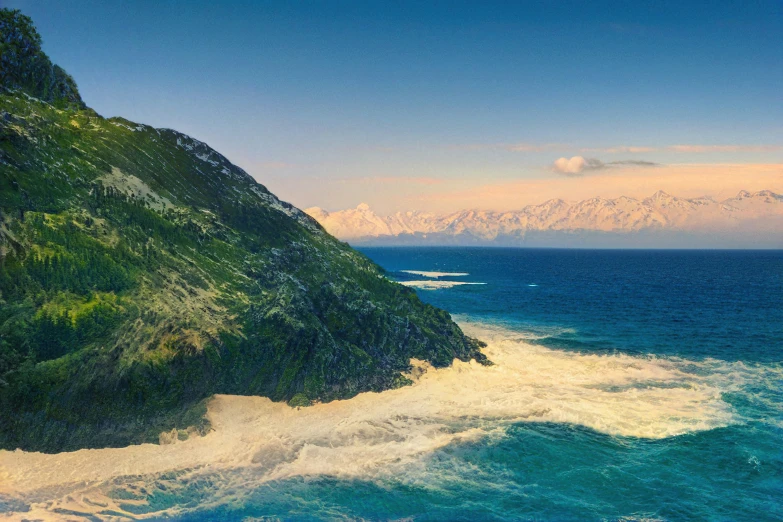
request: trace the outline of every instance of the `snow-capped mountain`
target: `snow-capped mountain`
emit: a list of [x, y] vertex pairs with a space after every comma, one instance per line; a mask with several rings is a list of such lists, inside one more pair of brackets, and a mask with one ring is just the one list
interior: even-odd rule
[[661, 191], [641, 200], [623, 196], [615, 199], [593, 198], [573, 203], [555, 199], [513, 211], [464, 210], [442, 215], [418, 211], [400, 212], [387, 216], [378, 216], [366, 203], [351, 209], [331, 212], [315, 207], [305, 211], [323, 225], [327, 231], [339, 238], [354, 243], [375, 243], [394, 244], [409, 243], [415, 238], [418, 244], [503, 243], [523, 242], [533, 233], [597, 233], [621, 236], [643, 232], [712, 233], [767, 233], [780, 239], [783, 234], [783, 196], [767, 190], [754, 193], [742, 191], [735, 197], [721, 201], [706, 197], [688, 199], [676, 197]]

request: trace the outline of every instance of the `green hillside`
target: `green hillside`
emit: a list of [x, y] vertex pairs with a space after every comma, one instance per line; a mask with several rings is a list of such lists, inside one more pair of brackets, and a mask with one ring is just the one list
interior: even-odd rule
[[203, 400], [215, 393], [256, 394], [297, 404], [348, 397], [365, 390], [378, 391], [407, 384], [403, 373], [413, 356], [443, 367], [455, 358], [484, 360], [478, 341], [465, 337], [446, 312], [422, 303], [413, 291], [386, 279], [378, 266], [326, 233], [313, 219], [276, 197], [206, 144], [172, 130], [154, 128], [118, 118], [103, 118], [82, 103], [75, 82], [40, 51], [40, 39], [28, 18], [4, 8], [0, 13], [0, 329], [0, 448], [55, 451], [157, 440], [160, 431], [202, 424]]

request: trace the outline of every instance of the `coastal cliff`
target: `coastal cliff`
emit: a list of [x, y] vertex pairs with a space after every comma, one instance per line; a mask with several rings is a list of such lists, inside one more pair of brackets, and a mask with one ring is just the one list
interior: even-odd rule
[[204, 400], [216, 393], [258, 395], [299, 406], [402, 386], [412, 357], [445, 367], [455, 359], [485, 361], [480, 342], [465, 336], [446, 312], [421, 302], [413, 291], [388, 280], [377, 265], [328, 234], [313, 218], [281, 200], [208, 145], [171, 129], [158, 129], [119, 118], [104, 118], [86, 106], [73, 79], [47, 58], [31, 20], [17, 11], [0, 10], [0, 299], [0, 448], [48, 452], [156, 441], [161, 432], [203, 425]]

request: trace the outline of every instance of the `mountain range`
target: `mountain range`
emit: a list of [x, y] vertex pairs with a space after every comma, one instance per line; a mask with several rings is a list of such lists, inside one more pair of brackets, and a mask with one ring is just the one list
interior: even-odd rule
[[628, 197], [609, 199], [597, 197], [577, 202], [554, 199], [514, 211], [463, 210], [445, 214], [418, 211], [398, 212], [388, 216], [378, 216], [367, 204], [360, 204], [357, 208], [331, 212], [315, 207], [304, 210], [332, 234], [353, 244], [374, 244], [389, 245], [412, 244], [448, 245], [459, 244], [572, 246], [594, 244], [635, 245], [634, 241], [677, 244], [678, 240], [683, 241], [683, 246], [694, 246], [693, 239], [717, 246], [732, 246], [744, 240], [754, 246], [783, 247], [783, 196], [766, 190], [753, 193], [741, 191], [735, 197], [720, 201], [708, 197], [680, 198], [661, 191], [641, 200]]
[[215, 393], [265, 396], [297, 407], [406, 385], [411, 357], [447, 367], [455, 359], [485, 361], [479, 341], [466, 337], [446, 312], [421, 302], [414, 291], [389, 280], [376, 264], [328, 234], [314, 219], [277, 197], [207, 144], [171, 129], [158, 129], [117, 117], [105, 118], [86, 106], [73, 79], [41, 51], [41, 39], [31, 20], [18, 11], [0, 8], [0, 406], [0, 449], [59, 451], [157, 441], [161, 433], [175, 430], [179, 439], [206, 429], [205, 402]]

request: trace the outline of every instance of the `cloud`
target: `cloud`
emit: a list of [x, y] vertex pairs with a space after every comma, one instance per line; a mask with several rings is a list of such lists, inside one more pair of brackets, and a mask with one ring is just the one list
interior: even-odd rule
[[581, 156], [575, 156], [569, 159], [562, 156], [553, 163], [553, 169], [557, 172], [569, 176], [579, 176], [585, 171], [600, 170], [615, 167], [627, 166], [634, 167], [648, 167], [659, 166], [659, 164], [650, 161], [634, 160], [621, 160], [606, 163], [596, 158], [585, 158]]
[[607, 166], [611, 166], [615, 165], [620, 166], [632, 166], [651, 167], [660, 166], [660, 164], [653, 162], [641, 160], [621, 160], [619, 161], [614, 161], [606, 164]]
[[592, 170], [604, 168], [605, 164], [598, 159], [590, 158], [585, 158], [581, 156], [575, 156], [569, 159], [564, 157], [562, 157], [556, 160], [553, 165], [553, 169], [557, 172], [569, 176], [575, 176], [579, 175], [586, 170]]

